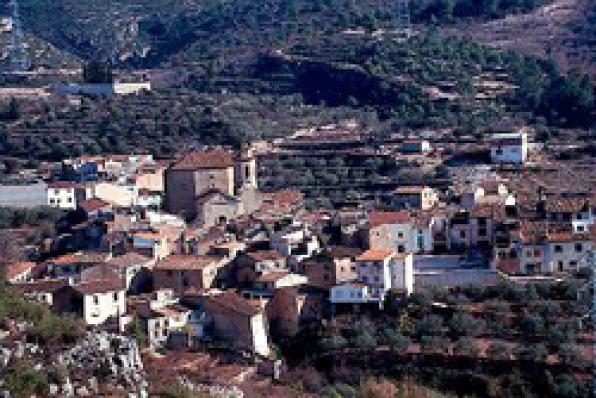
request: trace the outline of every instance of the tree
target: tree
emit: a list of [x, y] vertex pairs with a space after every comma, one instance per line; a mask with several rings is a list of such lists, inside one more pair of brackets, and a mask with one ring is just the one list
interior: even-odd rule
[[456, 342], [453, 348], [454, 354], [459, 355], [472, 357], [476, 357], [478, 354], [478, 349], [476, 345], [474, 340], [467, 337], [460, 337]]
[[110, 62], [95, 61], [91, 61], [83, 66], [83, 79], [85, 83], [99, 84], [106, 83], [113, 83], [113, 77], [112, 66]]
[[541, 343], [531, 344], [527, 346], [523, 345], [519, 345], [516, 350], [516, 355], [518, 359], [538, 362], [539, 361], [545, 361], [548, 355], [548, 351], [544, 344]]
[[392, 397], [396, 396], [397, 392], [396, 386], [391, 382], [384, 379], [368, 378], [361, 384], [358, 393], [357, 398], [381, 398]]
[[568, 365], [577, 365], [582, 366], [585, 361], [582, 360], [582, 354], [577, 345], [569, 343], [559, 345], [558, 354], [559, 359], [563, 364]]
[[320, 343], [321, 347], [326, 351], [340, 351], [347, 346], [347, 340], [340, 334], [334, 334], [330, 336], [323, 338]]
[[511, 356], [511, 351], [509, 345], [498, 341], [496, 341], [491, 343], [487, 350], [487, 356], [492, 359], [501, 360], [509, 360]]
[[22, 361], [10, 364], [5, 375], [5, 387], [10, 392], [12, 397], [19, 398], [28, 398], [32, 396], [43, 396], [47, 395], [48, 383], [45, 373], [34, 369], [28, 362]]
[[416, 322], [416, 333], [419, 335], [438, 335], [442, 333], [443, 322], [443, 318], [435, 314], [431, 314], [423, 318]]
[[479, 334], [483, 329], [483, 323], [471, 315], [467, 313], [463, 312], [455, 313], [449, 322], [449, 326], [452, 333], [456, 336], [473, 336]]
[[542, 319], [539, 315], [531, 314], [526, 314], [520, 319], [519, 330], [523, 333], [529, 335], [533, 335], [540, 334], [544, 333], [544, 323]]
[[405, 336], [399, 332], [398, 332], [393, 329], [388, 328], [383, 330], [382, 337], [383, 341], [390, 347], [392, 351], [397, 352], [404, 352], [409, 346], [411, 341], [409, 337]]
[[425, 353], [434, 354], [444, 354], [448, 352], [449, 345], [449, 341], [443, 337], [437, 336], [422, 336], [420, 342], [421, 346], [421, 350]]

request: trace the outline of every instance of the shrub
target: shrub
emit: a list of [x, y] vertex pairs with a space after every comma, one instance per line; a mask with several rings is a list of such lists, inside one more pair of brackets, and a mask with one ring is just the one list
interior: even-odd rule
[[396, 386], [391, 382], [384, 379], [368, 378], [360, 385], [357, 397], [362, 398], [383, 398], [392, 397], [396, 396], [397, 392]]
[[48, 386], [48, 381], [45, 373], [34, 369], [28, 362], [20, 361], [9, 365], [5, 375], [5, 386], [14, 398], [28, 398], [34, 395], [44, 396], [47, 394]]

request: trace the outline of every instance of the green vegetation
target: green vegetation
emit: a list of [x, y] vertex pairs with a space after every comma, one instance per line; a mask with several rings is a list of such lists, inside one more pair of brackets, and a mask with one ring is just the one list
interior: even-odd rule
[[46, 374], [41, 370], [36, 370], [25, 360], [20, 360], [10, 364], [4, 376], [4, 385], [10, 393], [12, 397], [19, 398], [29, 398], [33, 396], [44, 396], [48, 390], [48, 380]]
[[[590, 368], [581, 351], [591, 347], [578, 335], [592, 332], [591, 326], [578, 321], [587, 311], [590, 298], [585, 289], [585, 281], [573, 280], [559, 283], [539, 283], [522, 286], [511, 283], [503, 283], [490, 287], [470, 286], [448, 290], [439, 289], [422, 293], [415, 293], [402, 307], [386, 302], [384, 314], [368, 317], [364, 313], [338, 315], [333, 322], [326, 322], [325, 326], [314, 324], [296, 337], [291, 343], [280, 345], [284, 356], [292, 363], [310, 367], [308, 380], [318, 380], [315, 387], [319, 390], [325, 388], [327, 384], [358, 386], [363, 377], [375, 376], [389, 380], [414, 380], [415, 384], [457, 396], [516, 397], [563, 397], [568, 392], [574, 397], [586, 396], [589, 386], [582, 381], [590, 375]], [[559, 330], [562, 344], [551, 344], [549, 336], [553, 330]]]
[[21, 209], [16, 208], [0, 207], [0, 229], [11, 228], [20, 228], [24, 226], [38, 226], [53, 225], [65, 215], [64, 211], [59, 209], [48, 207], [44, 207]]
[[28, 325], [26, 332], [29, 339], [47, 348], [54, 348], [74, 343], [80, 336], [82, 331], [82, 327], [78, 320], [73, 316], [55, 314], [49, 307], [39, 304], [30, 302], [20, 295], [2, 284], [0, 284], [0, 324], [4, 325], [12, 320], [26, 321]]

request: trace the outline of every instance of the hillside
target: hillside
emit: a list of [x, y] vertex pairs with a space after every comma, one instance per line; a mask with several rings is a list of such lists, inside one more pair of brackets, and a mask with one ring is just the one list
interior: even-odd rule
[[[262, 0], [257, 2], [242, 0], [223, 2], [216, 0], [145, 0], [97, 2], [90, 0], [20, 0], [25, 31], [32, 37], [40, 37], [67, 54], [73, 54], [84, 59], [105, 58], [122, 65], [152, 67], [166, 63], [186, 64], [215, 59], [232, 63], [257, 50], [281, 46], [355, 27], [395, 29], [397, 11], [394, 3], [377, 0], [358, 1], [346, 0], [319, 0], [315, 1], [297, 0]], [[426, 0], [412, 2], [411, 9], [412, 20], [421, 24], [431, 23], [448, 24], [463, 18], [500, 18], [512, 12], [525, 12], [550, 1], [544, 0], [496, 2], [489, 0]]]
[[552, 57], [562, 69], [567, 70], [575, 68], [596, 76], [596, 5], [595, 1], [587, 0], [557, 0], [550, 4], [546, 5], [526, 14], [508, 16], [504, 19], [460, 24], [443, 29], [446, 34], [469, 38], [477, 42], [500, 48], [518, 51], [543, 58]]

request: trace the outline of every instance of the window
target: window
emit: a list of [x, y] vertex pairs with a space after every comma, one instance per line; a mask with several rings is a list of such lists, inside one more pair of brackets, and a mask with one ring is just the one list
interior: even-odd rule
[[573, 268], [577, 268], [577, 262], [575, 261], [570, 261], [569, 264], [570, 267]]
[[405, 252], [405, 248], [404, 245], [398, 245], [398, 249], [397, 247], [398, 253], [403, 253]]
[[50, 204], [54, 204], [55, 202], [55, 200], [54, 199], [50, 199], [49, 202]]
[[378, 276], [375, 276], [374, 279], [374, 281], [378, 283], [379, 281], [380, 280]]
[[366, 283], [368, 282], [368, 278], [367, 276], [363, 276], [362, 279], [363, 282]]
[[323, 279], [326, 281], [328, 281], [330, 278], [329, 274], [327, 273], [326, 272], [323, 276]]
[[398, 231], [398, 238], [402, 239], [404, 236], [404, 235], [403, 231]]
[[461, 239], [465, 239], [466, 237], [466, 232], [464, 231], [460, 231], [460, 237]]
[[167, 276], [170, 277], [173, 275], [173, 271], [169, 270], [167, 271], [166, 272]]
[[245, 174], [246, 178], [250, 178], [250, 168], [247, 164], [245, 167]]
[[583, 247], [581, 243], [576, 243], [575, 246], [575, 251], [581, 253], [583, 251]]
[[562, 246], [560, 245], [555, 245], [554, 250], [557, 253], [561, 253], [563, 250]]
[[538, 249], [534, 249], [534, 255], [535, 257], [539, 257], [541, 254], [541, 253], [540, 249], [536, 248]]
[[67, 197], [67, 202], [70, 203], [72, 203], [72, 199], [70, 196], [68, 199]]
[[583, 225], [578, 225], [577, 227], [577, 231], [580, 232], [584, 232], [585, 230]]
[[563, 271], [564, 265], [563, 261], [558, 261], [558, 269], [561, 273]]
[[113, 293], [113, 299], [115, 302], [119, 300], [118, 293], [116, 292], [117, 293]]
[[485, 237], [487, 234], [487, 230], [484, 228], [480, 228], [478, 232], [478, 235], [482, 237]]
[[351, 266], [351, 270], [352, 272], [356, 272], [356, 266]]
[[93, 303], [96, 305], [100, 304], [99, 303], [99, 297], [96, 295], [94, 295], [93, 298]]

